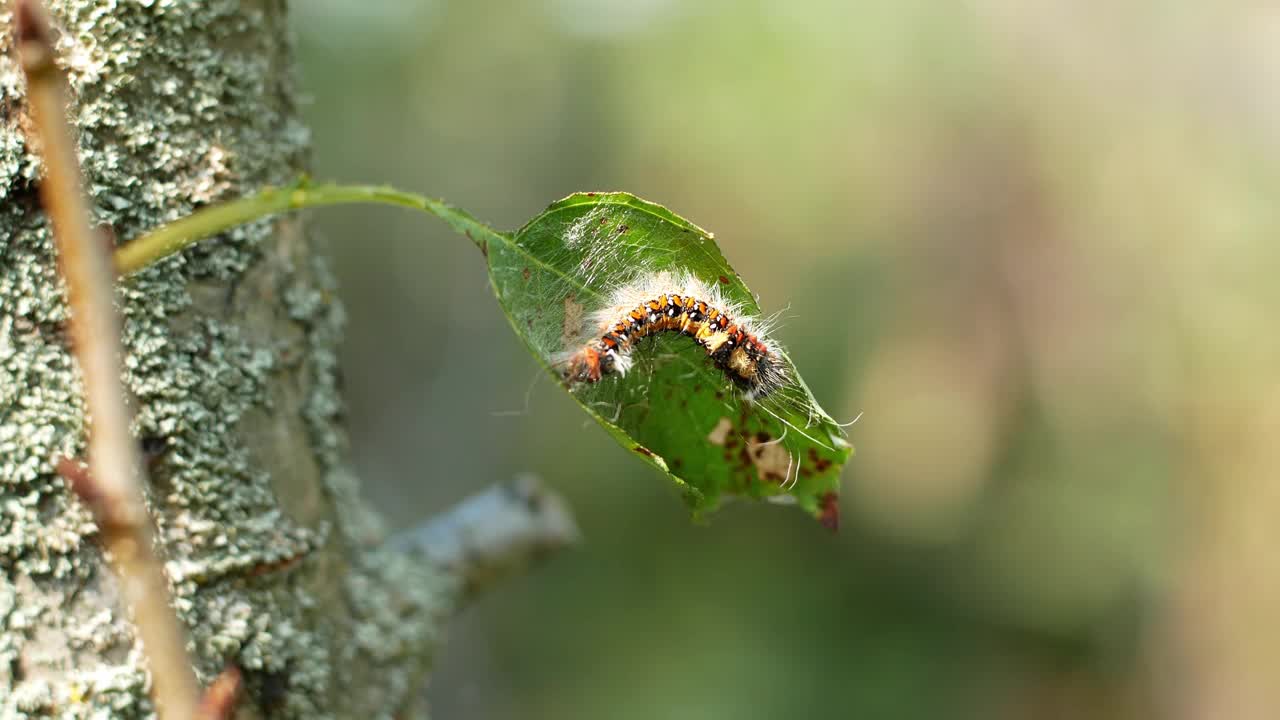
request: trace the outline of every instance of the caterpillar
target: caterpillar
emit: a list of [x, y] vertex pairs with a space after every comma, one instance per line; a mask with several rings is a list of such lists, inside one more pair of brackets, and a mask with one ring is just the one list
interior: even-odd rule
[[767, 331], [757, 319], [743, 312], [739, 305], [727, 301], [716, 287], [703, 282], [687, 273], [676, 274], [661, 272], [646, 275], [612, 293], [609, 304], [593, 314], [587, 328], [578, 335], [577, 345], [565, 352], [560, 361], [565, 379], [571, 382], [595, 383], [612, 374], [624, 377], [633, 364], [632, 353], [639, 339], [665, 332], [672, 332], [692, 338], [706, 353], [712, 362], [750, 402], [764, 398], [786, 384], [787, 372], [779, 349], [767, 336]]

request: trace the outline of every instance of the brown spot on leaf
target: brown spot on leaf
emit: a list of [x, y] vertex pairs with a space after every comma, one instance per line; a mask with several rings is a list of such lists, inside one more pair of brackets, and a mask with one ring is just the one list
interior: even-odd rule
[[624, 224], [619, 226], [617, 231], [619, 235], [627, 233], [630, 229], [628, 225]]
[[761, 432], [746, 442], [746, 450], [761, 482], [782, 484], [788, 480], [788, 474], [791, 470], [794, 463], [794, 458], [781, 442], [774, 441], [768, 433]]
[[729, 278], [723, 275], [719, 275], [718, 279], [721, 284], [729, 284], [730, 282]]
[[819, 474], [824, 472], [834, 464], [832, 460], [820, 456], [815, 448], [810, 447], [807, 452], [807, 456], [810, 464], [814, 466]]
[[711, 444], [719, 446], [725, 446], [732, 428], [732, 423], [728, 417], [721, 417], [716, 425], [707, 436], [707, 439]]
[[639, 454], [643, 455], [647, 457], [652, 458], [656, 457], [655, 453], [646, 447], [638, 444], [633, 447], [633, 450]]
[[824, 472], [833, 466], [833, 461], [827, 458], [819, 456], [815, 451], [811, 456], [814, 466], [819, 473]]
[[521, 272], [522, 277], [525, 281], [529, 280], [531, 276], [531, 272], [528, 267], [524, 267]]

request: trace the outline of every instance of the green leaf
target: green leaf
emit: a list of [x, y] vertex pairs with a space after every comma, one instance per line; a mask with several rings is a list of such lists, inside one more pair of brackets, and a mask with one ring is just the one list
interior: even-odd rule
[[[634, 368], [624, 377], [609, 375], [599, 382], [565, 384], [578, 403], [622, 445], [673, 478], [697, 516], [715, 508], [726, 498], [739, 496], [795, 503], [833, 528], [837, 522], [838, 474], [853, 451], [840, 427], [819, 406], [784, 351], [783, 358], [790, 379], [784, 388], [754, 403], [745, 400], [691, 339], [667, 332], [636, 346]], [[662, 207], [624, 193], [578, 193], [552, 205], [517, 232], [482, 244], [495, 292], [514, 329], [548, 371], [561, 380], [556, 361], [578, 341], [584, 318], [607, 304], [613, 289], [634, 281], [639, 274], [665, 271], [690, 273], [758, 317], [761, 311], [753, 295], [725, 260], [711, 234]]]
[[[499, 233], [453, 205], [437, 199], [380, 186], [314, 185], [304, 178], [297, 183], [204, 209], [154, 230], [117, 249], [114, 263], [122, 276], [146, 268], [196, 242], [240, 224], [287, 211], [348, 203], [369, 203], [411, 208], [440, 218], [483, 251], [496, 294], [514, 329], [548, 371], [560, 380], [555, 361], [578, 339], [584, 318], [607, 303], [612, 291], [646, 272], [685, 272], [718, 289], [723, 297], [758, 317], [761, 310], [750, 292], [723, 257], [709, 233], [660, 206], [624, 193], [579, 193], [554, 204], [515, 234]], [[634, 368], [625, 378], [613, 376], [596, 383], [566, 385], [580, 405], [621, 444], [673, 478], [697, 516], [717, 507], [726, 498], [739, 496], [795, 503], [833, 529], [838, 521], [839, 473], [852, 452], [841, 428], [818, 405], [788, 356], [781, 354], [789, 379], [785, 387], [754, 403], [746, 402], [690, 339], [668, 334], [636, 347]]]

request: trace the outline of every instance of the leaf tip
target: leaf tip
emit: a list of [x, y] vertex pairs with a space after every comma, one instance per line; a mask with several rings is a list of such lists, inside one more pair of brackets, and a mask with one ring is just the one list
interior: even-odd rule
[[839, 510], [838, 493], [834, 491], [828, 491], [819, 496], [818, 501], [818, 508], [815, 516], [821, 525], [834, 533], [838, 531], [839, 527]]

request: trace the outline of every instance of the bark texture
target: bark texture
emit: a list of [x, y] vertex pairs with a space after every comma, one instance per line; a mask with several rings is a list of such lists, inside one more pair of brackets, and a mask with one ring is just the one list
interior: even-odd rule
[[[346, 469], [335, 350], [343, 319], [329, 276], [296, 218], [251, 226], [168, 260], [125, 281], [117, 294], [126, 319], [126, 383], [136, 402], [135, 432], [150, 462], [149, 504], [157, 524], [179, 613], [190, 630], [201, 680], [207, 682], [229, 661], [243, 668], [248, 696], [238, 717], [386, 717], [411, 711], [440, 626], [459, 596], [461, 583], [450, 570], [379, 548], [383, 530]], [[80, 387], [64, 333], [66, 313], [49, 234], [35, 194], [40, 170], [28, 144], [21, 77], [8, 54], [9, 12], [1, 10], [0, 71], [0, 717], [147, 717], [152, 713], [134, 634], [95, 539], [93, 521], [52, 470], [56, 456], [83, 454], [85, 431]], [[126, 239], [209, 202], [292, 181], [304, 167], [309, 134], [297, 119], [284, 7], [281, 0], [66, 0], [50, 3], [74, 97], [68, 114], [80, 131], [79, 145], [97, 220]]]

